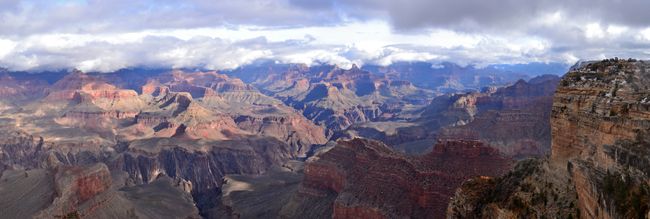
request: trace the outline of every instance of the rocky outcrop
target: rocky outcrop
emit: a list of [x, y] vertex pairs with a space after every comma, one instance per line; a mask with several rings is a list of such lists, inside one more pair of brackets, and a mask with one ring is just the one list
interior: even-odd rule
[[45, 160], [49, 154], [48, 151], [51, 146], [44, 141], [42, 137], [36, 137], [20, 131], [4, 131], [0, 133], [0, 158], [0, 177], [4, 170], [26, 169], [43, 168], [50, 166]]
[[116, 129], [119, 123], [125, 120], [132, 120], [140, 111], [146, 107], [146, 102], [138, 96], [137, 92], [133, 90], [121, 89], [114, 85], [107, 82], [101, 77], [87, 74], [79, 71], [75, 71], [67, 75], [48, 88], [46, 92], [47, 96], [43, 99], [43, 103], [36, 106], [38, 111], [48, 111], [41, 114], [49, 114], [56, 117], [55, 122], [64, 126], [70, 126], [88, 129], [103, 133], [111, 133]]
[[557, 171], [544, 160], [528, 159], [519, 162], [509, 173], [501, 177], [494, 178], [490, 177], [481, 177], [472, 179], [464, 183], [456, 192], [449, 204], [447, 211], [447, 218], [532, 218], [555, 217], [560, 218], [575, 217], [579, 216], [575, 190], [565, 185], [572, 180], [568, 175]]
[[[96, 164], [82, 167], [61, 166], [55, 169], [10, 170], [0, 178], [0, 188], [2, 216], [8, 218], [84, 218], [88, 217], [99, 218], [159, 218], [163, 217], [182, 218], [199, 218], [198, 212], [189, 195], [174, 187], [171, 179], [161, 178], [150, 184], [127, 187], [118, 187], [104, 164]], [[157, 200], [154, 203], [148, 200]]]
[[309, 152], [313, 145], [324, 144], [327, 140], [324, 135], [324, 131], [322, 127], [316, 126], [310, 121], [299, 115], [292, 114], [285, 116], [275, 116], [271, 115], [267, 116], [251, 115], [243, 115], [234, 119], [239, 128], [254, 133], [272, 137], [286, 142], [292, 147], [290, 151], [294, 152], [297, 156], [305, 157], [307, 152]]
[[46, 92], [47, 95], [45, 99], [50, 102], [65, 101], [74, 99], [75, 94], [79, 91], [97, 91], [110, 90], [114, 90], [117, 88], [115, 86], [108, 83], [98, 77], [94, 77], [78, 70], [74, 70], [74, 71], [59, 80], [47, 89]]
[[[110, 173], [106, 165], [102, 164], [96, 164], [86, 168], [71, 166], [59, 166], [55, 178], [55, 189], [58, 197], [55, 201], [54, 205], [63, 205], [56, 202], [67, 203], [71, 205], [77, 205], [84, 202], [105, 191], [112, 185]], [[61, 211], [65, 211], [62, 208]]]
[[292, 157], [290, 149], [288, 145], [273, 138], [262, 138], [252, 137], [244, 140], [207, 142], [197, 141], [169, 141], [164, 139], [139, 141], [131, 144], [127, 152], [114, 158], [109, 162], [109, 166], [113, 169], [125, 171], [133, 182], [137, 184], [146, 184], [152, 182], [161, 174], [178, 179], [183, 179], [191, 184], [191, 193], [197, 205], [203, 213], [207, 214], [218, 206], [221, 191], [222, 179], [226, 174], [262, 174], [271, 167], [280, 165]]
[[350, 218], [360, 217], [381, 218], [390, 218], [411, 217], [422, 218], [441, 217], [444, 213], [449, 198], [459, 184], [470, 177], [482, 175], [496, 176], [504, 172], [510, 167], [510, 160], [501, 156], [498, 151], [477, 142], [467, 141], [442, 142], [436, 146], [434, 151], [426, 155], [414, 157], [408, 157], [396, 152], [379, 142], [369, 140], [355, 139], [348, 141], [340, 141], [331, 149], [310, 159], [305, 168], [305, 177], [296, 195], [281, 213], [287, 215], [301, 215], [296, 213], [306, 208], [295, 203], [318, 203], [315, 199], [330, 200], [330, 202], [314, 208], [320, 210], [319, 217]]
[[[165, 206], [151, 206], [152, 203], [141, 200], [156, 194], [152, 193], [159, 189], [162, 194], [179, 193], [171, 197], [164, 196], [162, 204], [182, 204], [186, 211], [172, 212], [172, 215], [198, 215], [195, 205], [207, 216], [212, 215], [210, 212], [219, 205], [222, 179], [226, 174], [249, 174], [256, 175], [264, 173], [272, 166], [278, 166], [293, 158], [290, 146], [273, 138], [250, 137], [243, 140], [223, 141], [193, 140], [185, 138], [158, 138], [135, 141], [102, 148], [82, 147], [78, 146], [64, 150], [64, 147], [25, 135], [15, 134], [13, 138], [6, 136], [6, 143], [0, 145], [1, 159], [3, 168], [0, 175], [14, 176], [16, 171], [24, 168], [42, 170], [50, 173], [51, 179], [43, 179], [43, 183], [54, 182], [50, 187], [53, 192], [52, 199], [58, 200], [41, 209], [36, 209], [31, 214], [39, 213], [40, 217], [55, 215], [77, 214], [81, 216], [98, 215], [128, 217], [133, 214], [146, 218], [157, 218], [150, 214], [151, 209], [166, 208]], [[27, 195], [38, 196], [27, 191], [19, 190]], [[161, 177], [170, 177], [164, 182], [159, 182]], [[135, 191], [140, 195], [132, 194], [126, 191]], [[124, 205], [114, 211], [109, 209]], [[41, 200], [30, 200], [36, 203], [41, 203]], [[178, 200], [185, 197], [191, 197], [186, 200]], [[5, 204], [12, 205], [16, 203], [9, 202]], [[4, 206], [1, 200], [0, 205]]]
[[[548, 187], [565, 188], [559, 198], [548, 201], [553, 205], [558, 206], [562, 203], [575, 201], [576, 211], [557, 212], [560, 217], [601, 218], [645, 218], [649, 211], [650, 189], [649, 173], [650, 156], [648, 130], [650, 126], [650, 106], [646, 99], [650, 96], [648, 90], [650, 65], [642, 61], [610, 59], [599, 62], [587, 62], [575, 67], [564, 76], [554, 96], [551, 118], [552, 136], [552, 149], [550, 159], [542, 164], [547, 167], [546, 174], [530, 173], [533, 184], [541, 184], [551, 178], [563, 178], [568, 180], [548, 181]], [[545, 213], [545, 208], [529, 204], [532, 199], [522, 199], [525, 207], [531, 207], [525, 212], [514, 212], [511, 217], [528, 217]], [[495, 212], [483, 206], [488, 202], [480, 201], [472, 211], [491, 217], [495, 217]], [[456, 197], [463, 199], [471, 195], [471, 191], [460, 191]], [[494, 201], [498, 205], [503, 206], [506, 199], [513, 199], [507, 195], [505, 199]], [[549, 191], [537, 192], [542, 195], [549, 195]], [[452, 205], [450, 209], [457, 208], [461, 203]], [[546, 177], [550, 174], [557, 177]]]
[[[182, 93], [170, 92], [163, 96], [155, 97], [150, 104], [153, 106], [139, 113], [135, 119], [136, 124], [128, 130], [129, 132], [125, 132], [124, 136], [130, 139], [140, 139], [150, 137], [178, 137], [183, 136], [192, 139], [200, 139], [223, 140], [234, 138], [240, 135], [244, 135], [248, 133], [238, 128], [234, 121], [230, 116], [220, 112], [208, 109], [196, 102], [189, 93]], [[152, 133], [149, 135], [137, 135], [137, 133]]]

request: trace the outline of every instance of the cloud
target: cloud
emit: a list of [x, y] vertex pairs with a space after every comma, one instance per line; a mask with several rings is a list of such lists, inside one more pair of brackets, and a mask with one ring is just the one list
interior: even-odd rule
[[650, 14], [645, 12], [650, 6], [650, 2], [645, 0], [630, 0], [622, 1], [600, 0], [574, 0], [560, 1], [538, 0], [521, 1], [515, 0], [495, 0], [491, 1], [475, 0], [458, 0], [454, 1], [434, 0], [417, 0], [403, 1], [381, 0], [340, 0], [336, 2], [348, 8], [351, 15], [363, 18], [373, 14], [381, 14], [389, 16], [390, 20], [397, 29], [406, 29], [426, 27], [437, 27], [467, 29], [478, 29], [493, 28], [497, 30], [505, 30], [523, 28], [538, 17], [551, 13], [560, 12], [565, 14], [569, 20], [589, 20], [602, 22], [606, 24], [614, 24], [638, 27], [650, 26]]
[[232, 68], [261, 59], [273, 59], [283, 62], [330, 63], [350, 67], [352, 63], [386, 65], [399, 61], [428, 61], [434, 64], [445, 61], [480, 65], [537, 62], [558, 62], [571, 63], [581, 59], [596, 59], [612, 56], [650, 58], [650, 14], [643, 11], [650, 7], [650, 0], [611, 1], [607, 0], [574, 0], [560, 1], [538, 0], [525, 1], [511, 0], [459, 0], [455, 1], [425, 0], [394, 1], [388, 0], [217, 0], [191, 0], [183, 1], [161, 0], [80, 0], [58, 1], [34, 0], [26, 1], [9, 0], [0, 2], [0, 66], [16, 70], [32, 70], [75, 67], [90, 71], [108, 71], [134, 66]]
[[0, 35], [15, 36], [23, 36], [38, 33], [64, 32], [69, 33], [96, 33], [137, 31], [147, 29], [177, 29], [230, 26], [244, 24], [275, 27], [318, 25], [333, 23], [339, 21], [339, 17], [333, 10], [305, 10], [307, 4], [302, 1], [292, 1], [295, 5], [285, 0], [250, 0], [246, 1], [234, 0], [191, 0], [183, 1], [161, 0], [114, 0], [110, 1], [92, 0], [58, 1], [38, 0], [30, 1], [11, 1], [0, 3]]

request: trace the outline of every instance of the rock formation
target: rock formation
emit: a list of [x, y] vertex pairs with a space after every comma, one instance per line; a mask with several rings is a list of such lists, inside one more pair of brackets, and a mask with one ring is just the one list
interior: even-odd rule
[[477, 142], [469, 141], [440, 142], [431, 153], [422, 156], [408, 157], [393, 151], [384, 144], [372, 140], [354, 139], [349, 141], [340, 141], [332, 148], [315, 156], [308, 161], [305, 168], [305, 177], [297, 193], [280, 213], [288, 217], [304, 216], [322, 218], [332, 217], [337, 218], [399, 218], [404, 217], [427, 218], [443, 216], [450, 196], [463, 181], [475, 176], [497, 176], [509, 169], [512, 161], [503, 157], [494, 149]]
[[479, 68], [470, 65], [465, 67], [452, 63], [447, 62], [436, 65], [425, 62], [399, 62], [386, 66], [368, 66], [363, 68], [367, 69], [371, 69], [378, 73], [382, 73], [393, 79], [403, 80], [411, 82], [418, 86], [441, 92], [453, 92], [477, 90], [490, 86], [501, 86], [509, 84], [519, 79], [526, 79], [530, 76], [523, 72], [511, 71], [493, 66], [487, 66], [483, 68]]
[[[203, 72], [187, 73], [176, 71], [169, 75], [162, 75], [158, 81], [148, 83], [142, 90], [148, 93], [155, 94], [174, 92], [187, 92], [193, 97], [199, 98], [198, 104], [211, 111], [221, 112], [225, 115], [230, 115], [239, 129], [252, 134], [274, 137], [290, 144], [297, 155], [302, 156], [314, 145], [324, 144], [326, 140], [323, 129], [317, 126], [294, 110], [284, 105], [281, 101], [263, 94], [253, 87], [244, 83], [240, 80], [236, 79], [214, 72]], [[155, 84], [162, 84], [155, 88]]]
[[557, 76], [547, 75], [534, 78], [527, 82], [521, 80], [512, 85], [500, 88], [488, 88], [481, 92], [473, 92], [462, 94], [449, 94], [436, 97], [416, 117], [402, 121], [357, 123], [346, 130], [335, 134], [333, 138], [350, 138], [355, 136], [379, 140], [390, 145], [395, 149], [409, 153], [424, 153], [432, 148], [426, 148], [438, 139], [445, 140], [478, 140], [495, 147], [505, 154], [520, 159], [531, 157], [542, 157], [550, 151], [550, 118], [553, 94], [559, 81]]
[[[69, 218], [83, 218], [87, 217], [108, 218], [127, 218], [131, 217], [146, 218], [176, 217], [189, 218], [199, 218], [198, 211], [194, 205], [189, 194], [174, 186], [169, 178], [161, 178], [150, 184], [123, 188], [114, 180], [120, 180], [119, 176], [112, 176], [106, 165], [99, 163], [89, 166], [58, 166], [52, 169], [16, 170], [8, 170], [0, 179], [0, 194], [4, 197], [0, 201], [0, 206], [3, 210], [2, 216], [9, 218], [50, 218], [54, 217]], [[153, 202], [147, 200], [158, 200]]]
[[522, 80], [513, 85], [499, 89], [488, 95], [481, 95], [471, 98], [468, 105], [476, 109], [469, 108], [471, 112], [475, 110], [476, 114], [468, 113], [473, 119], [466, 120], [466, 124], [449, 127], [445, 127], [440, 131], [439, 138], [444, 139], [475, 139], [483, 141], [516, 158], [541, 157], [548, 153], [550, 149], [550, 137], [551, 133], [549, 121], [553, 102], [553, 94], [559, 82], [559, 77], [549, 75], [531, 79], [528, 83]]
[[[43, 171], [43, 184], [51, 178], [58, 183], [49, 187], [55, 192], [47, 197], [60, 201], [34, 200], [39, 209], [17, 212], [17, 216], [62, 215], [72, 214], [82, 216], [97, 215], [104, 218], [127, 217], [160, 218], [155, 208], [166, 208], [170, 204], [187, 204], [180, 213], [166, 212], [178, 218], [197, 217], [198, 212], [207, 217], [216, 216], [215, 209], [219, 209], [222, 178], [227, 174], [262, 174], [272, 167], [281, 165], [287, 161], [305, 155], [313, 145], [324, 144], [326, 140], [323, 129], [280, 101], [265, 95], [241, 81], [213, 72], [197, 72], [193, 73], [176, 71], [151, 77], [149, 83], [141, 85], [142, 94], [120, 87], [122, 83], [111, 75], [87, 74], [75, 70], [44, 90], [44, 98], [34, 98], [21, 107], [12, 104], [3, 109], [0, 142], [0, 176], [23, 170]], [[155, 197], [158, 189], [170, 190], [160, 193], [162, 201], [156, 207], [144, 200], [148, 197]], [[14, 206], [14, 202], [8, 201], [6, 206]], [[117, 213], [109, 208], [123, 209]]]
[[45, 81], [37, 79], [30, 78], [26, 79], [17, 78], [5, 73], [6, 74], [0, 74], [0, 97], [3, 100], [23, 100], [29, 98], [38, 98], [43, 94], [45, 89], [48, 85]]
[[[325, 65], [310, 67], [303, 65], [292, 65], [278, 70], [272, 68], [266, 77], [259, 76], [254, 80], [254, 84], [301, 112], [304, 116], [327, 129], [328, 135], [332, 135], [335, 131], [342, 130], [355, 123], [399, 118], [401, 113], [405, 109], [424, 106], [433, 96], [433, 92], [415, 87], [409, 81], [394, 80], [362, 70], [355, 65], [350, 69], [343, 69], [336, 66]], [[230, 75], [244, 74], [242, 71]]]
[[[12, 95], [20, 98], [3, 98], [0, 103], [0, 196], [13, 198], [0, 200], [0, 209], [15, 209], [6, 214], [11, 218], [48, 217], [146, 218], [247, 217], [251, 216], [300, 218], [345, 217], [440, 217], [445, 213], [449, 199], [462, 181], [475, 176], [498, 176], [511, 166], [512, 160], [501, 153], [529, 155], [539, 153], [539, 138], [547, 135], [536, 127], [548, 125], [537, 121], [545, 111], [535, 108], [550, 103], [549, 92], [554, 89], [553, 78], [539, 78], [486, 92], [434, 97], [438, 93], [416, 87], [413, 82], [386, 74], [378, 74], [352, 66], [351, 70], [332, 66], [286, 65], [285, 67], [260, 68], [254, 80], [229, 76], [214, 71], [154, 70], [129, 69], [107, 74], [74, 72], [38, 81], [31, 76], [18, 77], [11, 74], [0, 78], [0, 95]], [[418, 143], [418, 149], [427, 148], [429, 152], [416, 156], [408, 156], [393, 149], [413, 149], [400, 143]], [[371, 140], [327, 141], [335, 138], [376, 135], [392, 147]], [[306, 157], [308, 161], [305, 170], [276, 170], [289, 162], [303, 162]], [[237, 187], [243, 184], [231, 180], [241, 179], [257, 190], [251, 191]], [[511, 153], [503, 148], [524, 145]], [[342, 135], [344, 129], [358, 132], [349, 136]]]
[[[551, 213], [560, 217], [601, 218], [647, 218], [650, 207], [650, 181], [648, 181], [650, 158], [648, 131], [650, 124], [650, 106], [648, 102], [650, 79], [650, 65], [641, 61], [612, 59], [599, 62], [587, 62], [573, 68], [564, 76], [555, 94], [551, 118], [552, 136], [552, 149], [550, 159], [539, 162], [544, 171], [521, 171], [516, 169], [511, 175], [524, 175], [516, 180], [509, 176], [486, 182], [471, 182], [455, 196], [457, 201], [449, 207], [449, 217], [464, 217], [470, 215], [474, 217], [537, 217]], [[520, 181], [521, 177], [530, 183], [516, 183], [505, 186], [499, 184], [503, 182]], [[513, 191], [495, 198], [493, 191], [506, 190]], [[549, 211], [550, 206], [554, 206], [555, 210]]]

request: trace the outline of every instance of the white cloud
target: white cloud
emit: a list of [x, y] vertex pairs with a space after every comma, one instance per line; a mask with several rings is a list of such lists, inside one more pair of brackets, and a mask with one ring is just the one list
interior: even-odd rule
[[13, 52], [14, 47], [15, 49], [16, 43], [10, 40], [0, 39], [0, 59], [4, 58], [7, 55]]
[[650, 28], [645, 28], [645, 29], [639, 32], [638, 36], [643, 40], [650, 42]]
[[328, 63], [348, 67], [354, 64], [373, 64], [386, 65], [399, 61], [452, 61], [462, 63], [472, 63], [485, 64], [527, 61], [516, 57], [523, 55], [538, 53], [547, 49], [546, 42], [537, 38], [521, 37], [493, 36], [478, 34], [469, 34], [437, 29], [408, 35], [392, 32], [388, 23], [377, 21], [355, 22], [337, 26], [278, 29], [269, 29], [253, 26], [241, 26], [235, 29], [229, 28], [213, 28], [154, 30], [120, 33], [90, 34], [37, 34], [15, 41], [4, 40], [8, 46], [16, 49], [8, 49], [0, 64], [16, 70], [36, 70], [46, 68], [65, 68], [74, 67], [87, 71], [113, 71], [124, 67], [148, 65], [166, 67], [202, 67], [216, 69], [233, 68], [261, 59], [275, 59], [283, 62], [318, 63]]
[[592, 23], [585, 26], [585, 35], [587, 38], [588, 39], [592, 39], [596, 38], [596, 39], [605, 37], [605, 32], [601, 27], [599, 23]]
[[646, 5], [647, 1], [633, 0], [624, 4], [612, 4], [604, 0], [582, 5], [576, 2], [551, 2], [535, 0], [530, 2], [465, 0], [454, 2], [430, 0], [411, 0], [407, 2], [383, 0], [372, 1], [360, 0], [323, 1], [287, 0], [220, 0], [216, 3], [208, 0], [168, 1], [139, 0], [89, 1], [47, 1], [39, 0], [17, 1], [0, 1], [0, 66], [16, 70], [32, 70], [75, 67], [89, 71], [110, 71], [132, 66], [232, 68], [261, 59], [274, 59], [282, 62], [327, 63], [349, 66], [353, 63], [386, 65], [398, 61], [429, 61], [433, 63], [444, 61], [479, 65], [536, 62], [574, 62], [580, 59], [594, 59], [613, 56], [647, 58], [650, 47], [650, 29], [645, 14], [633, 13]]

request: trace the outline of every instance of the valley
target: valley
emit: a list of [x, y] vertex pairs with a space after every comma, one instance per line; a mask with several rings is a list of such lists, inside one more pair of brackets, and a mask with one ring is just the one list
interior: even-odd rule
[[[559, 77], [549, 75], [525, 81], [521, 80], [468, 92], [447, 93], [418, 87], [409, 81], [397, 79], [389, 74], [374, 73], [354, 66], [348, 69], [325, 65], [312, 67], [297, 65], [270, 65], [267, 69], [281, 68], [285, 71], [270, 70], [249, 84], [243, 81], [260, 69], [231, 71], [224, 74], [216, 71], [152, 70], [145, 75], [134, 70], [100, 74], [71, 71], [50, 82], [23, 75], [6, 72], [2, 78], [2, 120], [1, 169], [7, 188], [39, 197], [28, 200], [42, 207], [27, 212], [17, 211], [11, 215], [40, 217], [55, 212], [65, 215], [135, 215], [146, 218], [155, 218], [154, 210], [160, 206], [138, 205], [128, 198], [134, 196], [126, 191], [136, 192], [138, 196], [155, 198], [171, 205], [187, 205], [191, 213], [187, 217], [221, 218], [226, 217], [302, 217], [310, 214], [314, 217], [352, 217], [367, 213], [392, 217], [436, 217], [444, 215], [448, 199], [462, 182], [476, 176], [500, 176], [518, 159], [543, 156], [550, 148], [548, 123], [541, 122], [550, 115], [551, 98]], [[23, 180], [17, 175], [32, 173], [35, 177], [60, 179], [79, 177], [78, 187], [65, 184], [35, 191], [17, 185]], [[406, 168], [386, 176], [383, 172], [391, 164]], [[165, 195], [169, 187], [185, 194], [183, 199]], [[400, 204], [394, 203], [389, 197], [413, 197]], [[112, 207], [121, 205], [133, 205], [123, 211], [113, 212]], [[68, 200], [67, 195], [82, 193], [82, 199]], [[369, 159], [386, 159], [376, 164], [368, 163]], [[276, 203], [273, 199], [281, 197], [286, 201]], [[16, 203], [10, 201], [1, 206], [11, 206]], [[395, 191], [392, 196], [381, 191]], [[509, 132], [500, 127], [512, 127]], [[405, 174], [416, 178], [401, 178]], [[397, 180], [403, 184], [387, 183]]]

